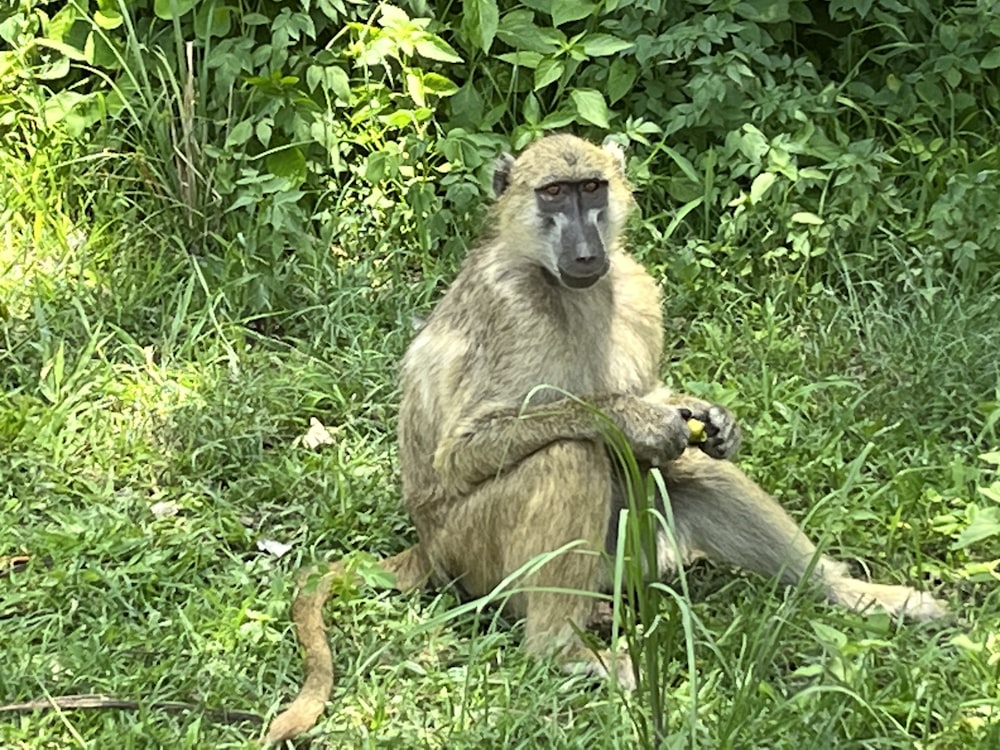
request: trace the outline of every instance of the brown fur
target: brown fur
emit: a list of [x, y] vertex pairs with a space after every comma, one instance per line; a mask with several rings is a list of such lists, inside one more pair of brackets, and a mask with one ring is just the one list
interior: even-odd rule
[[[619, 237], [632, 200], [616, 154], [562, 134], [537, 141], [514, 162], [505, 161], [495, 183], [505, 190], [495, 206], [495, 236], [469, 254], [458, 276], [408, 350], [403, 363], [399, 439], [404, 501], [421, 543], [389, 561], [400, 588], [414, 587], [427, 576], [436, 586], [455, 581], [470, 596], [482, 596], [538, 555], [578, 543], [527, 578], [525, 590], [505, 602], [511, 613], [526, 619], [526, 647], [535, 654], [555, 653], [568, 669], [604, 674], [611, 669], [627, 685], [633, 677], [627, 657], [592, 653], [579, 642], [576, 631], [600, 616], [596, 596], [537, 590], [543, 587], [597, 593], [607, 588], [607, 564], [602, 554], [619, 498], [594, 405], [620, 428], [641, 462], [662, 466], [676, 525], [677, 549], [661, 544], [661, 574], [700, 554], [795, 583], [809, 570], [831, 600], [856, 609], [875, 607], [920, 618], [939, 617], [944, 611], [935, 599], [903, 586], [882, 586], [850, 578], [842, 565], [822, 556], [777, 503], [728, 460], [740, 442], [731, 413], [701, 401], [671, 394], [658, 379], [662, 344], [661, 299], [655, 281], [623, 251]], [[595, 179], [608, 180], [608, 273], [588, 289], [567, 289], [547, 270], [542, 221], [535, 208], [534, 190], [551, 182]], [[300, 591], [293, 614], [307, 657], [307, 682], [296, 702], [272, 724], [268, 739], [288, 738], [314, 724], [330, 691], [332, 676], [320, 611], [330, 577], [340, 571], [333, 565], [315, 595]], [[678, 407], [697, 412], [717, 436], [709, 449], [687, 448], [686, 415]]]

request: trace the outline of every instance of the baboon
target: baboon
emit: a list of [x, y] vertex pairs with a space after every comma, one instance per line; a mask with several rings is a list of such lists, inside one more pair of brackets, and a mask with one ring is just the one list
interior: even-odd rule
[[[922, 620], [942, 616], [946, 610], [934, 597], [904, 586], [882, 585], [851, 578], [844, 565], [820, 554], [781, 506], [730, 462], [740, 443], [740, 431], [729, 409], [671, 392], [658, 379], [664, 337], [658, 284], [622, 247], [623, 225], [633, 203], [619, 147], [599, 147], [571, 135], [553, 135], [535, 142], [516, 159], [506, 154], [497, 161], [493, 182], [497, 198], [491, 235], [466, 257], [460, 273], [408, 349], [403, 362], [399, 439], [404, 504], [416, 528], [420, 543], [386, 562], [400, 589], [454, 583], [468, 596], [483, 596], [532, 559], [576, 541], [580, 544], [531, 573], [525, 590], [506, 600], [505, 610], [525, 619], [525, 647], [533, 654], [552, 655], [568, 669], [602, 675], [612, 671], [627, 686], [634, 677], [627, 656], [591, 652], [577, 635], [594, 617], [597, 598], [566, 591], [605, 592], [611, 580], [605, 552], [615, 530], [624, 495], [606, 445], [601, 419], [609, 419], [627, 440], [641, 465], [661, 468], [674, 521], [675, 547], [661, 539], [660, 576], [699, 555], [795, 583], [808, 574], [831, 601], [858, 610], [877, 609]], [[313, 725], [328, 696], [333, 675], [320, 611], [331, 578], [344, 572], [334, 563], [314, 591], [302, 587], [292, 611], [306, 654], [307, 683], [296, 702], [272, 724], [269, 737], [280, 740]], [[689, 418], [705, 423], [705, 438], [689, 447]]]

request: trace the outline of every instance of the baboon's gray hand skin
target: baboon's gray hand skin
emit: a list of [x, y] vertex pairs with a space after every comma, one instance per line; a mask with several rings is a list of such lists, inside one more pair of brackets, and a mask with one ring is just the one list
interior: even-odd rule
[[613, 417], [630, 444], [636, 458], [653, 466], [663, 466], [681, 456], [688, 445], [689, 431], [681, 409], [640, 399], [634, 399], [627, 404], [613, 410]]
[[732, 459], [738, 451], [742, 441], [742, 434], [734, 414], [726, 408], [686, 395], [675, 394], [666, 387], [661, 387], [646, 395], [645, 400], [678, 408], [683, 420], [696, 419], [704, 424], [707, 437], [706, 441], [696, 444], [700, 449], [713, 458], [725, 460]]
[[700, 446], [704, 452], [715, 458], [728, 460], [734, 457], [742, 443], [742, 433], [733, 413], [724, 407], [713, 405], [709, 410], [704, 421], [706, 425], [707, 440]]
[[703, 408], [691, 409], [683, 407], [680, 410], [682, 414], [686, 414], [685, 419], [694, 418], [704, 423], [707, 438], [697, 446], [711, 457], [726, 460], [732, 459], [738, 451], [742, 441], [742, 433], [733, 413], [722, 406], [706, 404]]

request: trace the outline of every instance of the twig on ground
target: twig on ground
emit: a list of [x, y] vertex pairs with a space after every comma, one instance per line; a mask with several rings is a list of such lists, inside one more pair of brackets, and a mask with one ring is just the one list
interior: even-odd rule
[[255, 713], [225, 709], [209, 709], [197, 704], [173, 701], [153, 701], [149, 702], [123, 699], [96, 694], [77, 694], [79, 695], [55, 696], [47, 699], [0, 705], [0, 713], [15, 713], [56, 710], [97, 709], [137, 710], [143, 707], [168, 712], [192, 711], [199, 712], [213, 720], [231, 724], [245, 722], [263, 724], [263, 717]]

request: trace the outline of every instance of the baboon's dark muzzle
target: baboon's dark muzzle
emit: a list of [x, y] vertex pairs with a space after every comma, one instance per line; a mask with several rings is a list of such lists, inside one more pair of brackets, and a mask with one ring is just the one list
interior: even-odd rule
[[559, 279], [565, 286], [576, 289], [580, 289], [590, 287], [606, 274], [610, 264], [606, 255], [602, 255], [597, 263], [580, 264], [573, 264], [568, 267], [561, 262], [559, 264]]
[[595, 226], [584, 222], [582, 216], [577, 216], [577, 224], [563, 233], [558, 267], [562, 284], [572, 288], [586, 288], [597, 282], [607, 271], [610, 264], [600, 234]]

